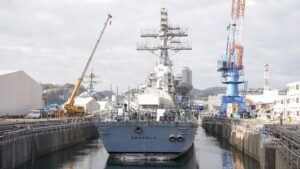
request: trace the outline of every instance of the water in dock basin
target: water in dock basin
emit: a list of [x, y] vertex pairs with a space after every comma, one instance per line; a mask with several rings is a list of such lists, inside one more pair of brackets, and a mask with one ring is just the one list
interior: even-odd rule
[[219, 140], [205, 133], [205, 132], [200, 126], [195, 139], [195, 144], [191, 152], [190, 152], [180, 160], [170, 162], [156, 163], [138, 163], [127, 165], [120, 165], [119, 163], [108, 161], [108, 155], [99, 139], [90, 141], [84, 144], [81, 144], [74, 147], [65, 149], [40, 157], [25, 164], [16, 169], [90, 169], [145, 169], [143, 168], [152, 169], [254, 169], [252, 168], [259, 169], [259, 163], [240, 152], [226, 143], [225, 141]]

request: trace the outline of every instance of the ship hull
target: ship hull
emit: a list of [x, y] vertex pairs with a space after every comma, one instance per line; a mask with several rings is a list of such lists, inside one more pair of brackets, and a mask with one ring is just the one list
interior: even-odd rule
[[173, 154], [172, 158], [175, 158], [185, 153], [192, 147], [194, 140], [197, 128], [197, 124], [193, 123], [183, 122], [141, 122], [102, 122], [97, 125], [98, 131], [104, 145], [104, 146], [109, 154], [151, 154]]

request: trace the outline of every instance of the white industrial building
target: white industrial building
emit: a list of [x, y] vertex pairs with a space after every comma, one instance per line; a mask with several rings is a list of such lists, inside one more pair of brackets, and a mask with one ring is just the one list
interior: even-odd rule
[[100, 113], [108, 109], [109, 107], [109, 101], [97, 101], [100, 106]]
[[291, 83], [287, 84], [288, 90], [286, 95], [283, 95], [277, 98], [274, 104], [274, 105], [273, 109], [275, 114], [283, 114], [284, 118], [291, 118], [294, 120], [300, 120], [300, 81], [298, 81]]
[[1, 83], [0, 91], [1, 95], [0, 96], [0, 116], [14, 115], [14, 116], [27, 114], [30, 110], [35, 109], [43, 109], [42, 92], [42, 86], [28, 75], [24, 72], [20, 70], [0, 70], [0, 85]]
[[219, 111], [220, 109], [221, 102], [223, 94], [218, 94], [220, 95], [210, 95], [209, 94], [207, 103], [208, 107], [208, 112], [212, 114], [213, 114]]
[[79, 98], [75, 98], [74, 105], [76, 106], [80, 106], [84, 107], [84, 108], [86, 112], [95, 113], [99, 113], [100, 111], [100, 106], [99, 104], [94, 98], [90, 97], [86, 98], [82, 98], [78, 97]]
[[192, 70], [188, 67], [183, 67], [182, 70], [182, 82], [185, 84], [191, 85], [192, 87]]
[[188, 85], [192, 86], [192, 70], [188, 67], [181, 67], [183, 68], [179, 71], [176, 71], [174, 74], [174, 78], [176, 84], [177, 82], [176, 86], [178, 86], [182, 84]]
[[278, 90], [274, 89], [275, 90], [269, 90], [269, 88], [265, 88], [265, 89], [263, 92], [263, 94], [257, 95], [247, 95], [246, 97], [246, 101], [249, 100], [250, 100], [249, 104], [254, 105], [254, 107], [250, 107], [249, 111], [250, 111], [251, 116], [259, 115], [257, 116], [260, 118], [266, 118], [267, 115], [271, 115], [269, 116], [273, 118], [277, 118], [280, 116], [273, 112], [274, 101], [278, 98], [280, 97]]
[[276, 90], [265, 90], [262, 95], [247, 95], [246, 98], [247, 99], [251, 100], [253, 103], [254, 104], [264, 103], [267, 104], [273, 104], [275, 100], [279, 97], [279, 93], [278, 90], [274, 89]]

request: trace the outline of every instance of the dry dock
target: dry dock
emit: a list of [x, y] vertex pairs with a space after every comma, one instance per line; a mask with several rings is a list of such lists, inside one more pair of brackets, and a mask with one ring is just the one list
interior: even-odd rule
[[216, 136], [228, 141], [228, 143], [235, 147], [245, 154], [251, 157], [260, 162], [261, 169], [300, 169], [300, 132], [296, 126], [282, 126], [271, 124], [264, 124], [266, 125], [259, 124], [254, 120], [247, 120], [237, 121], [229, 119], [216, 118], [208, 117], [202, 117], [202, 125], [206, 132], [210, 133]]
[[33, 160], [37, 157], [60, 149], [84, 142], [89, 139], [98, 137], [97, 132], [95, 125], [96, 121], [95, 119], [65, 119], [63, 120], [49, 121], [27, 122], [20, 122], [0, 123], [0, 168], [3, 169], [13, 168], [29, 160]]

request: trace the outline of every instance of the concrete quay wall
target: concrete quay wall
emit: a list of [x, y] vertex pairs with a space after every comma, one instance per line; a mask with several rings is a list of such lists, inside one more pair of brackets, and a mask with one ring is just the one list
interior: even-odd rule
[[41, 133], [33, 134], [19, 137], [1, 142], [0, 143], [0, 169], [14, 168], [19, 165], [29, 160], [33, 160], [37, 157], [45, 154], [50, 153], [63, 148], [69, 147], [76, 144], [85, 142], [86, 140], [99, 137], [95, 125], [91, 125], [81, 126], [75, 126], [71, 128], [60, 130], [49, 131]]
[[260, 161], [260, 150], [261, 152], [260, 143], [260, 138], [259, 134], [244, 133], [236, 130], [230, 125], [220, 123], [204, 122], [203, 120], [202, 124], [203, 128], [208, 132], [213, 134], [214, 135], [222, 138], [228, 141], [228, 143], [235, 147], [239, 150], [250, 156], [258, 161]]
[[228, 141], [228, 143], [235, 147], [243, 153], [260, 162], [261, 169], [286, 169], [290, 167], [286, 163], [282, 157], [280, 157], [277, 151], [276, 146], [269, 137], [260, 134], [256, 132], [246, 131], [241, 130], [238, 125], [234, 125], [222, 122], [214, 121], [213, 122], [202, 119], [202, 126], [207, 132], [212, 134], [218, 137], [220, 137]]

